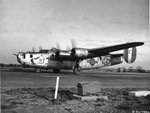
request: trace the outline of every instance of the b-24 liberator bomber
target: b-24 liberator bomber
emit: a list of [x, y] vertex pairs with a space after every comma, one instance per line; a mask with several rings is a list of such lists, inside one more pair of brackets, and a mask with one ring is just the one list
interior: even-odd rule
[[[46, 49], [42, 49], [38, 52], [18, 52], [17, 54], [13, 54], [17, 57], [17, 61], [24, 67], [34, 67], [36, 72], [40, 72], [42, 68], [43, 69], [53, 69], [53, 72], [58, 73], [59, 73], [61, 69], [72, 69], [74, 73], [75, 74], [79, 74], [83, 71], [81, 70], [89, 69], [105, 67], [119, 64], [123, 62], [124, 61], [127, 63], [132, 63], [135, 61], [137, 53], [137, 51], [136, 47], [145, 44], [142, 42], [128, 42], [130, 43], [118, 44], [120, 45], [115, 45], [104, 47], [88, 49], [86, 48], [81, 48], [73, 47], [72, 49], [68, 50], [62, 50], [59, 48]], [[124, 50], [124, 52], [120, 54], [121, 53], [113, 54], [111, 52], [117, 51], [120, 50]]]

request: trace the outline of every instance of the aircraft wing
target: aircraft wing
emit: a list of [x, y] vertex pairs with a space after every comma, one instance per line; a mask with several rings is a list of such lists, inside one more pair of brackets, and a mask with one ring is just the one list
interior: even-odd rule
[[130, 48], [135, 48], [133, 47], [139, 46], [145, 44], [142, 42], [132, 42], [128, 43], [122, 44], [117, 45], [109, 46], [98, 48], [89, 49], [81, 48], [74, 48], [70, 51], [61, 51], [63, 50], [57, 51], [56, 56], [57, 59], [60, 60], [81, 60], [89, 58], [93, 58], [94, 57], [107, 55], [111, 52], [112, 52], [116, 51]]
[[109, 54], [111, 52], [112, 52], [116, 51], [130, 48], [143, 45], [145, 43], [141, 42], [132, 42], [128, 43], [122, 44], [110, 46], [98, 48], [89, 49], [89, 51], [88, 49], [89, 53], [93, 53], [94, 54], [97, 56], [101, 56]]

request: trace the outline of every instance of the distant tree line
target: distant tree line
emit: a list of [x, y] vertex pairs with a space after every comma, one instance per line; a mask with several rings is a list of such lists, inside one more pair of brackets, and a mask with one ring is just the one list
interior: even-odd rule
[[140, 66], [138, 66], [135, 68], [131, 66], [127, 68], [123, 67], [115, 68], [99, 68], [98, 70], [101, 72], [115, 72], [113, 73], [120, 72], [131, 72], [144, 73], [146, 72], [150, 73], [150, 70], [146, 70], [144, 69]]
[[142, 73], [147, 71], [145, 70], [140, 66], [138, 66], [135, 68], [131, 66], [127, 68], [124, 67], [118, 68], [117, 72], [141, 72]]
[[5, 67], [7, 68], [8, 67], [21, 67], [21, 65], [17, 64], [8, 64], [0, 63], [0, 67], [6, 68]]
[[[144, 69], [140, 66], [138, 66], [135, 68], [132, 66], [131, 66], [127, 68], [123, 67], [115, 68], [101, 68], [95, 69], [93, 70], [97, 70], [101, 72], [135, 72], [142, 73], [146, 72], [150, 73], [150, 70], [146, 70]], [[0, 68], [8, 68], [13, 67], [11, 68], [15, 67], [13, 68], [19, 68], [22, 66], [19, 64], [8, 64], [0, 63]]]

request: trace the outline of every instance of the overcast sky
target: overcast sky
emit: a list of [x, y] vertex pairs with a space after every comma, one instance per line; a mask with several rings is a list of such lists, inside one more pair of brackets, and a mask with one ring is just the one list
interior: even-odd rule
[[[150, 69], [150, 50], [149, 27], [149, 0], [0, 0], [0, 53], [0, 63], [17, 63], [16, 58], [11, 54], [21, 51], [27, 51], [32, 50], [32, 47], [35, 47], [37, 51], [39, 46], [46, 48], [56, 47], [56, 42], [58, 42], [63, 50], [70, 46], [71, 46], [70, 39], [75, 39], [78, 47], [82, 47], [89, 48], [105, 46], [117, 44], [124, 43], [131, 41], [141, 41], [145, 42], [145, 45], [138, 48], [137, 58], [135, 62], [132, 66], [136, 66], [140, 65], [146, 69]], [[126, 66], [128, 67], [132, 65], [123, 63], [123, 64], [118, 66]]]

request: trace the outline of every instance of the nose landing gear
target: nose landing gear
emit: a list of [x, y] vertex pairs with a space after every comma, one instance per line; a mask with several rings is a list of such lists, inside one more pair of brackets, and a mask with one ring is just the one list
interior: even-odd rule
[[40, 68], [36, 68], [35, 71], [36, 73], [40, 73], [41, 71], [41, 69]]

